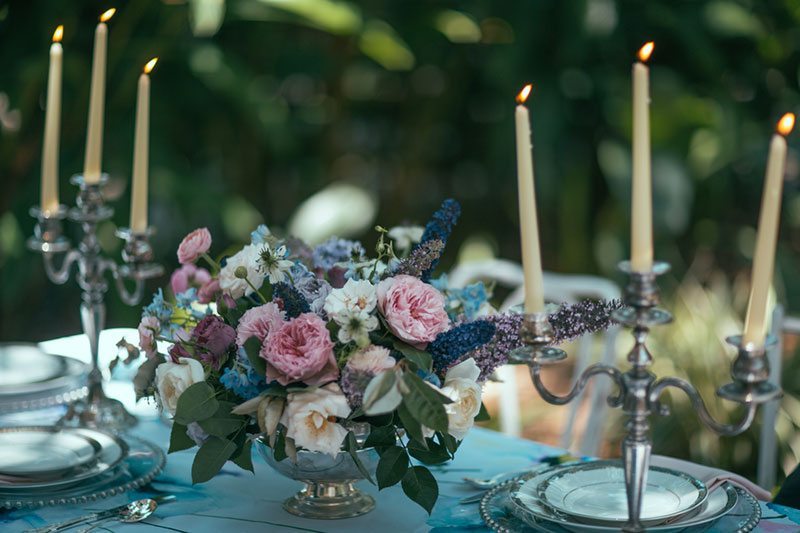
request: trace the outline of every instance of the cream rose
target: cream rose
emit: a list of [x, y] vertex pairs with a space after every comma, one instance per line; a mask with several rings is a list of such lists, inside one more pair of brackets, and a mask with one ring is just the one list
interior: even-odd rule
[[288, 394], [286, 406], [283, 414], [282, 421], [287, 428], [287, 437], [294, 440], [295, 444], [307, 450], [327, 453], [334, 457], [339, 453], [342, 444], [347, 434], [347, 430], [335, 421], [335, 417], [346, 418], [351, 412], [348, 402], [338, 385], [332, 383], [324, 387]]
[[205, 380], [204, 370], [201, 363], [195, 359], [185, 358], [180, 358], [178, 363], [166, 362], [159, 365], [155, 372], [155, 383], [162, 407], [167, 409], [171, 415], [175, 415], [179, 397], [189, 386]]
[[448, 369], [444, 383], [440, 391], [454, 402], [444, 406], [448, 416], [448, 433], [458, 440], [462, 440], [474, 424], [474, 419], [480, 411], [481, 403], [481, 386], [476, 382], [481, 372], [472, 357]]

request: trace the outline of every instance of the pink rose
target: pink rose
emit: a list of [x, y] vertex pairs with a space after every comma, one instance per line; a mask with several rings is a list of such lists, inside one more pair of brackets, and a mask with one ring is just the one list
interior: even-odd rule
[[197, 294], [198, 302], [202, 304], [207, 304], [215, 301], [221, 292], [220, 284], [218, 278], [213, 278], [200, 287]]
[[191, 333], [191, 339], [193, 343], [196, 355], [204, 362], [208, 364], [215, 370], [219, 370], [226, 359], [236, 338], [236, 333], [234, 329], [223, 321], [220, 317], [213, 315], [207, 315], [200, 321]]
[[276, 303], [271, 302], [248, 310], [242, 316], [239, 321], [237, 329], [237, 337], [236, 341], [239, 346], [243, 346], [248, 339], [255, 336], [262, 344], [271, 331], [276, 328], [281, 326], [285, 318], [285, 313], [280, 309]]
[[142, 319], [138, 327], [139, 339], [139, 346], [145, 353], [147, 357], [151, 359], [157, 355], [157, 350], [155, 337], [161, 328], [159, 320], [156, 317], [148, 316]]
[[300, 381], [312, 386], [322, 385], [338, 378], [339, 372], [333, 350], [334, 346], [324, 320], [312, 313], [303, 313], [291, 321], [282, 323], [280, 327], [272, 329], [259, 355], [266, 360], [266, 375], [267, 381], [275, 380], [282, 385]]
[[182, 241], [178, 248], [177, 254], [180, 264], [194, 263], [199, 257], [208, 252], [210, 248], [212, 241], [211, 235], [207, 228], [198, 228], [187, 235]]
[[201, 287], [211, 281], [211, 275], [206, 269], [198, 267], [191, 263], [188, 263], [181, 266], [179, 269], [175, 270], [171, 276], [170, 282], [173, 294], [177, 294], [182, 293], [192, 287]]
[[441, 293], [432, 286], [415, 277], [407, 275], [400, 275], [382, 280], [377, 286], [378, 308], [385, 319], [390, 330], [402, 340], [422, 349], [440, 333], [449, 329], [449, 319], [445, 309], [445, 301]]

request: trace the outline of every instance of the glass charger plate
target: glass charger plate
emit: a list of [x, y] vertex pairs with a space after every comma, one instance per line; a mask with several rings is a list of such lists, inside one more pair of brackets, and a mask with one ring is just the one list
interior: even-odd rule
[[86, 385], [89, 369], [87, 364], [72, 358], [44, 353], [34, 345], [20, 344], [0, 344], [0, 409], [0, 413], [8, 413], [36, 409], [68, 403], [85, 397], [89, 393]]
[[[49, 491], [77, 484], [81, 482], [102, 474], [115, 467], [128, 456], [129, 450], [128, 444], [121, 438], [98, 430], [87, 428], [64, 428], [60, 431], [65, 435], [71, 435], [88, 439], [96, 444], [99, 448], [95, 460], [84, 468], [70, 472], [59, 478], [43, 480], [32, 480], [24, 483], [0, 484], [0, 495], [11, 494], [15, 495]], [[54, 432], [56, 428], [49, 427], [17, 427], [0, 429], [0, 436], [35, 430]]]
[[32, 508], [57, 505], [77, 505], [112, 496], [136, 489], [148, 483], [160, 473], [165, 463], [165, 454], [158, 446], [138, 437], [124, 436], [124, 440], [129, 449], [129, 454], [117, 467], [76, 485], [47, 491], [32, 490], [27, 493], [0, 493], [0, 508]]
[[[536, 485], [532, 486], [533, 481], [526, 482], [522, 488], [532, 495], [536, 495], [548, 507], [561, 514], [572, 516], [578, 521], [590, 524], [621, 527], [627, 521], [628, 511], [624, 471], [621, 461], [600, 460], [563, 466], [553, 471], [547, 476], [539, 477]], [[698, 510], [704, 503], [708, 493], [704, 483], [687, 474], [666, 468], [651, 466], [648, 472], [640, 519], [642, 524], [648, 527], [675, 521]]]
[[[561, 524], [544, 522], [537, 525], [530, 525], [513, 513], [513, 505], [510, 499], [510, 491], [521, 482], [539, 474], [543, 471], [539, 470], [518, 476], [496, 486], [485, 494], [479, 505], [480, 514], [485, 524], [494, 531], [500, 533], [515, 533], [548, 532], [562, 533], [619, 531], [619, 528], [611, 528], [603, 526], [592, 526], [578, 523], [568, 528]], [[730, 512], [710, 523], [692, 525], [690, 519], [688, 525], [679, 523], [669, 526], [648, 529], [648, 531], [658, 531], [662, 533], [705, 531], [712, 525], [718, 530], [734, 533], [749, 533], [761, 520], [761, 509], [754, 497], [747, 492], [736, 487], [737, 503]]]

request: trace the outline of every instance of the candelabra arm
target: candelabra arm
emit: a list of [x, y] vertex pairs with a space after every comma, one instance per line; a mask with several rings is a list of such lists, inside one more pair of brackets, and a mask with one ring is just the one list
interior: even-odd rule
[[673, 377], [666, 377], [656, 381], [650, 390], [649, 401], [658, 414], [665, 416], [670, 414], [670, 407], [660, 402], [660, 396], [669, 387], [680, 389], [688, 396], [694, 409], [703, 423], [719, 435], [730, 436], [738, 435], [749, 428], [754, 419], [758, 405], [755, 401], [745, 403], [746, 409], [743, 419], [734, 424], [723, 424], [714, 419], [709, 412], [701, 395], [690, 383], [682, 379]]
[[584, 390], [591, 378], [595, 376], [606, 375], [617, 385], [618, 390], [616, 395], [610, 395], [607, 399], [608, 404], [613, 407], [621, 406], [622, 398], [623, 384], [621, 371], [611, 366], [598, 363], [590, 366], [583, 372], [574, 385], [571, 391], [565, 395], [561, 396], [551, 393], [542, 382], [540, 374], [541, 366], [535, 362], [530, 365], [530, 372], [532, 380], [536, 389], [544, 400], [551, 404], [558, 405], [564, 405], [570, 402]]
[[50, 281], [58, 285], [64, 284], [69, 280], [72, 265], [78, 262], [81, 256], [79, 251], [72, 249], [66, 253], [60, 267], [56, 267], [54, 259], [55, 253], [51, 252], [45, 252], [42, 254], [45, 271], [47, 276]]
[[129, 291], [126, 285], [126, 278], [120, 268], [118, 268], [116, 264], [112, 263], [113, 266], [110, 269], [112, 276], [114, 280], [116, 289], [121, 299], [126, 305], [133, 306], [138, 305], [141, 301], [143, 295], [144, 283], [143, 279], [137, 277], [133, 277], [134, 283], [133, 291]]

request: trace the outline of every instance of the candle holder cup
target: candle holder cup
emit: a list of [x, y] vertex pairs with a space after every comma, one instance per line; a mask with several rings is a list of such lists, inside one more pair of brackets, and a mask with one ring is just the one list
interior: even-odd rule
[[[577, 397], [594, 376], [605, 375], [617, 384], [617, 391], [606, 399], [611, 407], [620, 408], [627, 417], [626, 434], [622, 443], [622, 457], [628, 505], [628, 520], [622, 531], [637, 532], [644, 530], [640, 517], [652, 446], [649, 419], [653, 413], [663, 416], [670, 415], [670, 408], [659, 399], [667, 388], [677, 388], [686, 394], [702, 423], [719, 435], [732, 436], [742, 433], [752, 424], [758, 405], [779, 398], [782, 393], [780, 387], [768, 382], [770, 371], [764, 346], [743, 346], [740, 336], [730, 337], [727, 341], [737, 348], [738, 353], [731, 365], [733, 382], [718, 388], [717, 396], [741, 404], [745, 410], [741, 420], [733, 424], [724, 424], [715, 420], [709, 412], [700, 394], [688, 381], [674, 377], [658, 378], [648, 369], [654, 360], [646, 345], [646, 339], [651, 327], [671, 322], [671, 315], [658, 307], [660, 299], [656, 278], [669, 270], [669, 264], [656, 262], [650, 272], [634, 272], [627, 261], [619, 264], [619, 269], [630, 277], [624, 292], [625, 306], [614, 313], [614, 319], [630, 329], [634, 338], [634, 345], [627, 357], [630, 366], [625, 372], [611, 365], [597, 364], [589, 366], [577, 380], [571, 391], [562, 396], [552, 394], [542, 382], [540, 373], [542, 366], [563, 360], [566, 356], [563, 351], [548, 345], [552, 342], [552, 329], [545, 314], [530, 314], [524, 319], [520, 335], [524, 345], [510, 355], [510, 362], [528, 365], [534, 386], [545, 401], [557, 405], [564, 405]], [[775, 339], [768, 339], [767, 345]]]
[[[103, 173], [97, 181], [87, 181], [82, 175], [74, 175], [70, 182], [78, 188], [75, 207], [68, 209], [64, 206], [52, 213], [45, 213], [37, 207], [31, 208], [31, 215], [38, 220], [32, 237], [27, 241], [29, 249], [42, 254], [46, 273], [51, 282], [61, 285], [70, 279], [73, 265], [77, 266], [75, 278], [82, 292], [80, 313], [83, 330], [89, 340], [91, 356], [91, 369], [88, 379], [89, 394], [86, 398], [71, 405], [61, 423], [118, 430], [131, 427], [137, 420], [125, 410], [121, 403], [106, 396], [103, 390], [103, 379], [99, 364], [99, 335], [105, 325], [105, 307], [104, 298], [108, 288], [106, 273], [110, 274], [117, 292], [126, 305], [138, 305], [142, 299], [145, 280], [163, 275], [163, 267], [155, 263], [149, 239], [155, 230], [149, 228], [144, 232], [136, 233], [124, 228], [117, 231], [117, 236], [124, 240], [121, 265], [103, 255], [97, 235], [97, 224], [113, 217], [113, 209], [105, 203], [102, 190], [109, 178]], [[77, 249], [62, 234], [64, 218], [80, 224], [83, 234]], [[61, 260], [60, 266], [56, 266], [57, 257]], [[133, 283], [132, 291], [127, 285]]]

